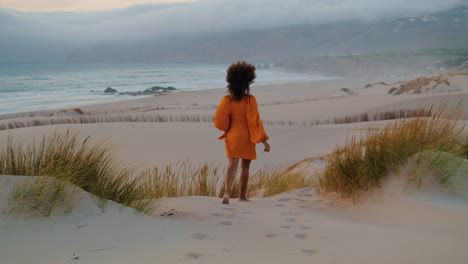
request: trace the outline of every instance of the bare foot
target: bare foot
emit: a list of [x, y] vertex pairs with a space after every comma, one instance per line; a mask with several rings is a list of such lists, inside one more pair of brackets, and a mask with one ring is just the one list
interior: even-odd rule
[[225, 194], [223, 197], [222, 202], [222, 204], [229, 204], [229, 196]]
[[245, 198], [239, 198], [239, 202], [248, 202], [251, 200], [249, 199], [248, 199], [244, 197]]

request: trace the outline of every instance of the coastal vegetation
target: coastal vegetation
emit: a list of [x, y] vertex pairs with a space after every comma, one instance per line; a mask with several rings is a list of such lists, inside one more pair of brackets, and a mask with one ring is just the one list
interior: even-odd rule
[[[17, 183], [10, 197], [11, 211], [18, 212], [26, 211], [48, 216], [56, 209], [61, 208], [71, 212], [75, 203], [75, 195], [79, 187], [94, 195], [99, 206], [103, 209], [109, 200], [135, 209], [140, 212], [149, 214], [153, 212], [155, 199], [166, 197], [199, 196], [222, 197], [223, 189], [224, 166], [207, 163], [196, 165], [187, 160], [160, 168], [156, 167], [138, 173], [133, 169], [118, 164], [110, 148], [103, 143], [95, 142], [88, 137], [84, 138], [67, 131], [64, 135], [56, 133], [45, 137], [39, 142], [24, 146], [10, 136], [5, 144], [0, 147], [0, 174], [9, 175], [34, 176]], [[441, 185], [448, 188], [454, 187], [459, 179], [468, 176], [468, 169], [465, 160], [468, 156], [468, 136], [463, 133], [464, 126], [458, 121], [463, 111], [461, 105], [455, 108], [441, 107], [435, 110], [431, 107], [417, 110], [411, 118], [399, 119], [387, 124], [383, 129], [369, 129], [363, 137], [352, 137], [345, 146], [338, 147], [323, 159], [328, 162], [321, 173], [314, 174], [299, 163], [290, 166], [284, 164], [252, 171], [249, 182], [248, 197], [265, 197], [300, 188], [315, 187], [319, 194], [336, 193], [343, 198], [350, 198], [357, 202], [362, 193], [380, 187], [390, 174], [397, 172], [407, 164], [412, 164], [409, 170], [408, 184], [415, 184], [420, 187], [426, 182], [428, 177], [432, 177]], [[236, 178], [232, 190], [232, 197], [239, 195], [239, 182]], [[334, 121], [337, 122], [355, 122], [354, 118]], [[359, 120], [367, 120], [372, 119], [368, 116]], [[398, 114], [391, 117], [398, 118]]]
[[[197, 166], [188, 161], [184, 161], [168, 165], [162, 169], [154, 168], [143, 172], [140, 176], [146, 179], [149, 194], [151, 198], [191, 196], [200, 196], [221, 197], [224, 192], [223, 177], [225, 172], [224, 167], [217, 165], [205, 163]], [[296, 164], [291, 166], [285, 166], [281, 165], [273, 167], [254, 170], [250, 175], [247, 195], [250, 197], [266, 197], [275, 195], [284, 192], [300, 188], [310, 187], [312, 183], [311, 178], [305, 169], [300, 169]], [[240, 189], [239, 177], [236, 177], [231, 190], [232, 197], [238, 197]]]
[[30, 179], [16, 183], [10, 197], [10, 206], [7, 210], [7, 212], [11, 212], [28, 214], [49, 216], [58, 208], [64, 208], [65, 212], [71, 212], [73, 209], [76, 201], [75, 196], [78, 190], [76, 186], [70, 184], [64, 180], [51, 177], [35, 177]]
[[[41, 142], [23, 146], [10, 137], [5, 145], [0, 151], [0, 174], [9, 175], [34, 176], [26, 180], [16, 183], [10, 198], [10, 212], [23, 212], [48, 216], [57, 208], [63, 208], [67, 211], [71, 211], [75, 202], [75, 195], [78, 187], [94, 195], [100, 207], [104, 208], [108, 200], [116, 202], [133, 208], [140, 212], [150, 214], [154, 208], [154, 200], [162, 197], [205, 196], [220, 197], [223, 192], [222, 179], [225, 170], [218, 165], [206, 164], [196, 166], [188, 161], [167, 165], [163, 169], [155, 168], [138, 173], [130, 168], [119, 166], [112, 155], [111, 149], [102, 143], [91, 144], [89, 136], [83, 139], [77, 135], [69, 132], [63, 134], [54, 134], [43, 138]], [[312, 185], [306, 170], [297, 169], [297, 166], [285, 167], [279, 167], [260, 169], [255, 171], [251, 174], [248, 195], [253, 196], [270, 196], [283, 192]], [[233, 198], [239, 193], [239, 183], [237, 179], [232, 189]]]
[[401, 83], [389, 89], [388, 94], [399, 95], [405, 93], [418, 94], [426, 92], [431, 92], [439, 88], [443, 85], [450, 86], [450, 77], [457, 76], [468, 76], [468, 72], [454, 72], [450, 73], [428, 77], [421, 77], [407, 82]]
[[[66, 133], [62, 134], [55, 134], [44, 137], [42, 141], [25, 146], [17, 142], [11, 136], [0, 151], [0, 174], [7, 175], [36, 176], [47, 176], [57, 179], [54, 184], [50, 185], [51, 180], [42, 180], [32, 179], [16, 186], [12, 199], [13, 203], [25, 205], [27, 209], [36, 209], [37, 205], [43, 206], [47, 210], [39, 210], [48, 215], [59, 200], [64, 200], [66, 196], [74, 194], [67, 190], [65, 182], [72, 184], [94, 195], [99, 201], [103, 208], [108, 200], [132, 207], [141, 212], [150, 212], [153, 201], [146, 199], [147, 195], [139, 179], [132, 177], [132, 170], [125, 168], [120, 168], [112, 156], [109, 148], [102, 143], [91, 144], [88, 137], [81, 140], [77, 134]], [[40, 204], [44, 201], [47, 205]]]
[[[468, 136], [463, 133], [464, 126], [458, 122], [463, 111], [460, 105], [452, 110], [443, 106], [436, 110], [431, 117], [421, 117], [409, 119], [403, 119], [390, 123], [380, 130], [369, 130], [363, 138], [352, 137], [345, 146], [337, 147], [329, 157], [329, 161], [322, 174], [320, 174], [314, 184], [319, 193], [324, 194], [335, 192], [342, 198], [351, 198], [356, 202], [362, 193], [379, 187], [391, 172], [398, 172], [400, 168], [412, 159], [416, 160], [409, 181], [415, 181], [422, 182], [421, 177], [433, 175], [440, 185], [448, 187], [460, 177], [466, 177], [468, 170], [465, 160]], [[416, 173], [422, 169], [431, 171], [434, 173]]]
[[[159, 114], [158, 113], [126, 113], [106, 115], [88, 115], [84, 114], [80, 115], [42, 117], [40, 117], [9, 121], [8, 119], [0, 120], [0, 130], [10, 130], [20, 128], [42, 126], [72, 124], [85, 124], [104, 123], [127, 122], [150, 122], [154, 123], [191, 122], [199, 123], [200, 122], [209, 123], [213, 122], [213, 115], [190, 115], [182, 114], [178, 115], [170, 114]], [[266, 125], [294, 125], [311, 126], [325, 124], [339, 124], [361, 122], [390, 120], [404, 118], [427, 116], [431, 115], [431, 109], [404, 109], [400, 110], [395, 110], [373, 113], [365, 113], [354, 115], [350, 115], [323, 120], [296, 121], [290, 120], [262, 120]], [[79, 111], [72, 109], [75, 114]]]

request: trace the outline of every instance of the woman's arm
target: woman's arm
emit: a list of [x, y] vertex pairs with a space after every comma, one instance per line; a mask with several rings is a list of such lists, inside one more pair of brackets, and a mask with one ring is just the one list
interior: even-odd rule
[[247, 121], [250, 134], [250, 138], [251, 142], [256, 144], [257, 143], [263, 142], [269, 139], [268, 135], [266, 133], [259, 115], [256, 99], [252, 94], [251, 96], [249, 96], [247, 111]]
[[230, 125], [230, 114], [228, 100], [226, 96], [221, 99], [221, 100], [217, 108], [214, 118], [214, 126], [220, 130], [224, 131], [225, 132], [229, 129]]

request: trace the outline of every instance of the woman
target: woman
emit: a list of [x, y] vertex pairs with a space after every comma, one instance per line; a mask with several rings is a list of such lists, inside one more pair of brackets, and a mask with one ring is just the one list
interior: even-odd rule
[[255, 76], [255, 66], [242, 61], [242, 62], [233, 63], [228, 69], [226, 78], [228, 86], [229, 95], [224, 96], [219, 103], [214, 120], [214, 126], [219, 129], [225, 132], [219, 139], [225, 139], [225, 148], [229, 163], [225, 177], [225, 193], [222, 200], [222, 204], [228, 204], [231, 192], [232, 184], [238, 167], [239, 159], [241, 159], [240, 194], [239, 201], [247, 201], [246, 193], [249, 176], [250, 161], [256, 159], [255, 143], [264, 143], [264, 152], [270, 152], [270, 146], [267, 141], [268, 137], [263, 127], [258, 111], [256, 99], [253, 95], [250, 95], [250, 84], [254, 83]]

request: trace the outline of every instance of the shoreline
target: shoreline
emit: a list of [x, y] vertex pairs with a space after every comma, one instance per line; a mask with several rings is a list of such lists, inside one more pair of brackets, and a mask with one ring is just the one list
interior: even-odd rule
[[[156, 86], [165, 87], [174, 87], [180, 90], [190, 90], [213, 89], [224, 86], [225, 71], [228, 65], [220, 64], [174, 64], [170, 65], [158, 64], [146, 64], [136, 65], [124, 64], [84, 65], [70, 64], [63, 68], [55, 66], [26, 65], [26, 68], [12, 66], [11, 69], [0, 73], [1, 82], [0, 87], [0, 92], [3, 96], [0, 100], [0, 110], [1, 114], [80, 107], [86, 104], [97, 104], [120, 101], [131, 99], [131, 95], [121, 98], [114, 95], [105, 96], [101, 93], [109, 86], [119, 92], [130, 94]], [[271, 83], [282, 83], [321, 79], [329, 79], [334, 77], [317, 75], [312, 73], [307, 74], [287, 71], [280, 68], [274, 69], [259, 69], [258, 83], [267, 85]]]
[[[174, 95], [193, 95], [197, 96], [200, 94], [219, 94], [220, 98], [225, 94], [226, 88], [213, 88], [198, 90], [178, 90], [168, 93], [159, 95], [137, 96], [133, 98], [128, 98], [121, 100], [109, 102], [88, 104], [65, 108], [60, 108], [45, 110], [29, 111], [0, 114], [0, 120], [7, 118], [12, 118], [26, 116], [34, 116], [34, 114], [45, 113], [51, 114], [55, 112], [59, 112], [63, 110], [70, 110], [78, 108], [94, 110], [92, 109], [108, 108], [112, 109], [121, 107], [123, 105], [140, 105], [152, 101], [159, 103], [160, 99], [150, 100], [156, 98], [166, 98], [171, 97]], [[312, 91], [312, 95], [318, 96], [328, 90], [332, 90], [338, 87], [362, 88], [366, 84], [374, 82], [373, 80], [368, 80], [364, 78], [338, 78], [336, 79], [314, 80], [309, 81], [291, 82], [262, 85], [252, 85], [251, 92], [254, 96], [258, 93], [265, 95], [269, 92], [273, 92], [281, 90], [281, 88], [288, 89], [288, 87], [293, 87], [293, 89], [302, 88], [301, 90], [308, 89], [317, 89]], [[300, 101], [300, 95], [295, 99]], [[349, 81], [351, 85], [347, 85]], [[291, 101], [291, 98], [286, 99]]]

